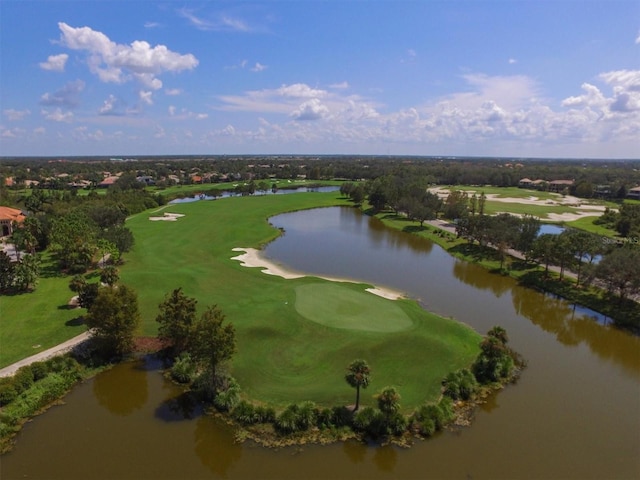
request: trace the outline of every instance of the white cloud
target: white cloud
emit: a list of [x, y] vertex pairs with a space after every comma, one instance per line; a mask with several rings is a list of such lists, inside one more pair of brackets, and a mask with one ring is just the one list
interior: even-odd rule
[[170, 116], [174, 116], [176, 111], [176, 107], [172, 105], [171, 104], [168, 108], [168, 112]]
[[297, 83], [298, 84], [287, 85], [283, 85], [278, 89], [276, 90], [277, 94], [284, 97], [301, 98], [311, 98], [324, 97], [328, 92], [322, 90], [314, 89], [305, 84]]
[[87, 27], [74, 28], [61, 21], [59, 27], [61, 31], [61, 44], [73, 50], [84, 51], [88, 52], [87, 63], [91, 72], [97, 75], [104, 82], [123, 83], [134, 77], [149, 88], [160, 89], [163, 83], [156, 77], [165, 72], [177, 72], [193, 69], [198, 65], [198, 61], [194, 55], [188, 54], [183, 55], [172, 51], [163, 45], [157, 45], [153, 47], [145, 41], [136, 40], [129, 45], [115, 43], [104, 34]]
[[200, 30], [207, 31], [226, 31], [247, 33], [255, 31], [255, 29], [241, 19], [232, 17], [226, 14], [220, 14], [210, 19], [200, 17], [195, 14], [194, 11], [186, 8], [183, 8], [176, 11], [179, 15], [188, 20], [191, 25]]
[[517, 59], [513, 58], [509, 58], [508, 61], [509, 64], [515, 64], [517, 63]]
[[260, 72], [265, 70], [269, 67], [268, 66], [260, 64], [259, 62], [256, 62], [255, 66], [251, 68], [251, 71], [256, 72]]
[[122, 108], [122, 103], [115, 95], [111, 94], [103, 103], [98, 112], [99, 115], [122, 115], [121, 106]]
[[167, 89], [165, 90], [165, 94], [169, 96], [177, 96], [182, 94], [182, 90], [177, 88], [173, 88], [175, 89]]
[[303, 103], [295, 110], [290, 114], [294, 119], [303, 121], [308, 120], [318, 120], [329, 116], [329, 109], [324, 105], [316, 97]]
[[153, 22], [149, 21], [147, 22], [145, 22], [144, 27], [147, 28], [157, 28], [161, 26], [161, 24], [157, 22]]
[[61, 108], [56, 108], [55, 110], [51, 111], [44, 109], [41, 110], [41, 114], [45, 117], [45, 119], [57, 122], [63, 122], [68, 123], [72, 121], [74, 116], [72, 112], [68, 111], [69, 112], [62, 112]]
[[341, 90], [347, 89], [349, 88], [349, 84], [347, 81], [343, 81], [343, 82], [329, 85], [329, 88]]
[[640, 44], [640, 33], [639, 31], [638, 35], [635, 40], [635, 44]]
[[23, 119], [31, 114], [30, 110], [26, 109], [25, 110], [5, 109], [3, 112], [4, 116], [5, 116], [11, 121], [18, 121]]
[[149, 105], [153, 105], [153, 99], [152, 97], [153, 93], [152, 91], [148, 91], [141, 90], [138, 94], [141, 101], [146, 104]]
[[50, 71], [63, 72], [65, 68], [66, 63], [68, 59], [68, 55], [63, 53], [63, 54], [49, 56], [46, 62], [39, 63], [40, 68]]
[[72, 82], [68, 82], [65, 86], [53, 93], [46, 93], [41, 96], [39, 104], [47, 106], [63, 106], [69, 108], [76, 108], [79, 104], [79, 94], [85, 89], [85, 82], [81, 80], [77, 80]]

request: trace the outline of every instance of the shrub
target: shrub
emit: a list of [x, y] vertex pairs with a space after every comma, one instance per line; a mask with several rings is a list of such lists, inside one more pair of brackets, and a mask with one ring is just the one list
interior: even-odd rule
[[233, 418], [238, 422], [244, 425], [250, 425], [259, 422], [259, 418], [255, 410], [254, 406], [250, 403], [244, 400], [242, 400], [235, 406], [231, 414], [232, 418]]
[[478, 389], [478, 383], [474, 375], [467, 369], [463, 369], [459, 371], [450, 373], [443, 381], [444, 389], [443, 393], [452, 399], [457, 400], [468, 400], [474, 396]]
[[12, 383], [4, 383], [0, 385], [0, 407], [3, 407], [10, 403], [14, 401], [18, 394], [15, 389]]
[[36, 362], [30, 365], [33, 373], [34, 381], [38, 381], [46, 377], [49, 371], [47, 364], [44, 362]]
[[233, 379], [231, 379], [229, 386], [226, 391], [218, 392], [213, 399], [214, 406], [220, 411], [228, 411], [232, 410], [239, 401], [240, 392], [240, 388], [237, 382]]
[[379, 410], [372, 407], [365, 407], [357, 412], [353, 420], [353, 426], [355, 430], [365, 433], [375, 438], [379, 437], [386, 434], [386, 420], [384, 414]]
[[179, 356], [174, 363], [170, 371], [171, 378], [177, 382], [185, 384], [191, 382], [195, 373], [195, 365], [192, 360], [188, 353], [184, 353]]
[[348, 408], [344, 406], [334, 406], [332, 409], [332, 418], [331, 422], [334, 426], [338, 427], [351, 426], [353, 422], [353, 412]]
[[315, 404], [310, 401], [306, 401], [298, 406], [298, 413], [297, 424], [298, 430], [304, 431], [308, 430], [311, 426], [315, 425], [316, 419], [316, 411]]
[[274, 423], [276, 419], [276, 414], [275, 410], [271, 407], [259, 406], [255, 408], [255, 412], [257, 423]]
[[13, 377], [12, 383], [17, 393], [20, 394], [28, 389], [32, 386], [34, 382], [34, 378], [33, 373], [29, 365], [19, 368]]
[[398, 412], [396, 412], [386, 417], [385, 421], [386, 433], [390, 435], [398, 436], [403, 434], [406, 430], [408, 425], [408, 421], [405, 416]]
[[333, 427], [333, 413], [332, 409], [328, 408], [322, 409], [317, 409], [315, 413], [316, 417], [316, 426], [321, 429], [324, 429]]
[[298, 429], [298, 406], [295, 404], [291, 404], [277, 417], [274, 425], [278, 431], [284, 434], [288, 434], [296, 432]]

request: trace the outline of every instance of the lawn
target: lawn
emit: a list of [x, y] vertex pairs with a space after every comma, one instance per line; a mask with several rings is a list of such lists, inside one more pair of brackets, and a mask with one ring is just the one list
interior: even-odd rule
[[364, 291], [369, 285], [331, 282], [311, 277], [289, 280], [263, 274], [259, 269], [242, 267], [239, 262], [231, 259], [234, 247], [259, 247], [273, 239], [280, 233], [265, 221], [277, 213], [316, 206], [345, 204], [335, 193], [311, 193], [291, 195], [233, 198], [168, 206], [164, 211], [186, 215], [175, 222], [149, 222], [148, 215], [138, 215], [127, 223], [136, 236], [136, 246], [122, 269], [122, 281], [138, 290], [145, 334], [154, 334], [157, 328], [154, 319], [164, 295], [176, 287], [182, 287], [185, 293], [198, 299], [199, 310], [216, 303], [237, 328], [238, 352], [233, 361], [232, 370], [247, 396], [282, 406], [293, 401], [311, 400], [321, 405], [345, 404], [353, 402], [355, 396], [344, 380], [345, 367], [356, 358], [365, 358], [373, 369], [373, 379], [369, 390], [363, 397], [365, 403], [373, 403], [370, 395], [387, 385], [395, 385], [401, 390], [403, 407], [410, 408], [439, 395], [441, 380], [446, 373], [468, 365], [478, 352], [479, 334], [459, 323], [430, 314], [410, 300], [390, 301]]
[[[293, 195], [240, 197], [165, 206], [158, 212], [147, 211], [128, 219], [127, 226], [135, 233], [136, 245], [121, 268], [121, 281], [137, 290], [142, 318], [141, 335], [153, 335], [158, 331], [155, 320], [159, 304], [167, 293], [180, 286], [187, 295], [197, 298], [199, 312], [216, 303], [236, 328], [238, 349], [230, 367], [246, 396], [282, 407], [291, 402], [310, 400], [325, 406], [353, 403], [356, 393], [344, 381], [345, 368], [353, 359], [364, 358], [372, 367], [371, 387], [362, 395], [363, 404], [373, 404], [372, 395], [387, 385], [397, 386], [402, 396], [402, 407], [407, 410], [439, 396], [441, 379], [448, 373], [470, 364], [477, 354], [480, 336], [466, 325], [431, 314], [411, 300], [388, 300], [365, 291], [370, 285], [329, 281], [313, 277], [289, 280], [261, 273], [260, 269], [243, 267], [234, 259], [234, 247], [260, 247], [277, 237], [280, 232], [268, 224], [268, 218], [279, 213], [307, 208], [347, 204], [337, 193], [302, 193]], [[65, 340], [85, 330], [71, 320], [83, 311], [69, 311], [64, 307], [71, 295], [67, 278], [43, 278], [35, 293], [2, 298], [2, 366]], [[148, 221], [150, 217], [164, 212], [184, 214], [176, 222]]]

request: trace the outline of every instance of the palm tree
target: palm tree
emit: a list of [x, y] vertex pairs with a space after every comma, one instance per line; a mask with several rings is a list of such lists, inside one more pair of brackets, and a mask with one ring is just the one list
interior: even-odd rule
[[385, 387], [377, 396], [378, 408], [388, 417], [393, 414], [397, 412], [400, 408], [400, 395], [394, 387]]
[[348, 384], [357, 390], [356, 402], [354, 412], [358, 410], [359, 406], [360, 392], [360, 388], [367, 388], [370, 382], [370, 374], [371, 370], [366, 361], [362, 360], [355, 360], [348, 366], [345, 378]]

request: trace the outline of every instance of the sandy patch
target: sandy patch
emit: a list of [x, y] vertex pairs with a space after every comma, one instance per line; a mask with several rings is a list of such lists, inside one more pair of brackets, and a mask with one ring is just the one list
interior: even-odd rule
[[[260, 254], [260, 250], [252, 248], [233, 248], [232, 251], [237, 252], [245, 252], [230, 259], [240, 261], [242, 266], [247, 267], [254, 267], [261, 268], [263, 273], [271, 275], [279, 276], [286, 279], [292, 279], [301, 278], [308, 275], [288, 270], [266, 259]], [[378, 287], [373, 287], [365, 290], [371, 293], [389, 299], [394, 300], [406, 297], [404, 294], [386, 288]], [[322, 278], [327, 280], [339, 282], [347, 282], [358, 283], [347, 279], [321, 276], [317, 278]]]
[[166, 212], [162, 215], [164, 216], [149, 217], [149, 220], [154, 221], [177, 221], [178, 219], [179, 218], [184, 216], [184, 214], [170, 213]]

